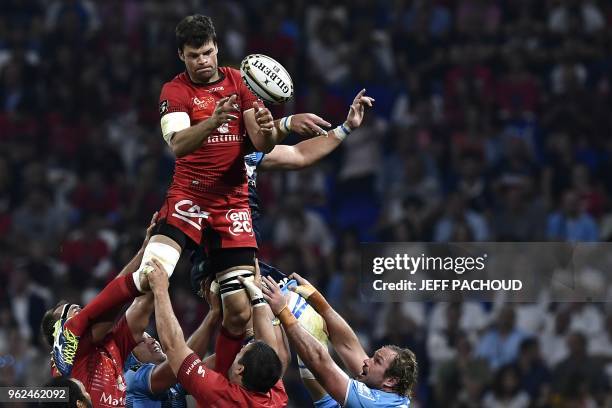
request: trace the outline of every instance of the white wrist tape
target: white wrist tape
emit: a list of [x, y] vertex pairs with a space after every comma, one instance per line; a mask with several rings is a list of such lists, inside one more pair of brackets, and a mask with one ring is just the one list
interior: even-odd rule
[[281, 118], [279, 122], [279, 126], [282, 132], [286, 134], [291, 132], [291, 124], [292, 116], [294, 115], [289, 115], [291, 116]]
[[349, 135], [352, 130], [345, 121], [343, 124], [338, 126], [332, 131], [335, 137], [342, 141]]
[[263, 294], [261, 289], [255, 285], [253, 276], [245, 278], [244, 283], [245, 288], [247, 291], [253, 307], [257, 307], [264, 306], [266, 303], [263, 297]]

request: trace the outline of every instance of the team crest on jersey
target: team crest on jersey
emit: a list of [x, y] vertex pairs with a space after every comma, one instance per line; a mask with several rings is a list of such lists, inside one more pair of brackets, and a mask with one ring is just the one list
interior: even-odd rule
[[205, 110], [207, 109], [214, 104], [214, 98], [211, 96], [202, 96], [200, 99], [196, 96], [193, 98], [194, 110]]
[[165, 114], [168, 110], [168, 100], [164, 100], [160, 102], [159, 107], [159, 111], [160, 115], [161, 115]]
[[229, 124], [227, 123], [223, 123], [222, 125], [217, 128], [217, 131], [224, 134], [229, 132]]

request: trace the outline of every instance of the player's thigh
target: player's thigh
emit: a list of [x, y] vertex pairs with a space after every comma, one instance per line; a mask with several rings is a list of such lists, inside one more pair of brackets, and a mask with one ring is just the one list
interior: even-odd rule
[[165, 201], [160, 210], [157, 220], [157, 224], [154, 231], [154, 235], [163, 235], [173, 240], [183, 249], [189, 244], [200, 244], [203, 236], [203, 232], [207, 226], [210, 213], [206, 211], [205, 207], [206, 203], [202, 200], [192, 196], [177, 194], [168, 194]]

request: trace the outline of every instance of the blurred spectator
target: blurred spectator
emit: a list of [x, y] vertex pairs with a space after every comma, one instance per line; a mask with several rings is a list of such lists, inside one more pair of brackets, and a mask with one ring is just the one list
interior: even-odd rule
[[525, 408], [529, 407], [530, 399], [528, 395], [520, 386], [519, 370], [516, 366], [509, 364], [499, 368], [495, 375], [492, 385], [492, 390], [486, 393], [483, 398], [483, 405], [489, 408]]
[[537, 338], [530, 337], [523, 340], [520, 346], [518, 359], [515, 364], [516, 372], [518, 375], [520, 389], [524, 390], [528, 394], [530, 401], [534, 404], [542, 404], [548, 399], [550, 392], [551, 373], [540, 354], [540, 347]]
[[544, 330], [540, 336], [540, 342], [544, 359], [549, 367], [554, 367], [568, 355], [568, 351], [566, 338], [569, 333], [571, 313], [567, 308], [560, 308], [556, 312], [548, 315], [548, 322]]
[[515, 327], [515, 312], [511, 306], [505, 306], [500, 312], [493, 327], [486, 331], [477, 346], [476, 351], [477, 356], [485, 358], [492, 369], [496, 370], [503, 365], [514, 362], [518, 355], [520, 344], [527, 335]]
[[453, 241], [453, 237], [459, 236], [463, 237], [462, 241], [484, 241], [489, 239], [489, 228], [486, 220], [482, 215], [477, 212], [467, 208], [465, 198], [461, 193], [452, 193], [447, 202], [444, 216], [439, 220], [435, 227], [434, 234], [434, 241], [441, 242]]
[[573, 190], [568, 190], [563, 194], [561, 206], [560, 210], [549, 215], [548, 219], [547, 234], [547, 238], [551, 240], [575, 242], [576, 241], [596, 241], [599, 237], [597, 224], [593, 218], [582, 209], [577, 195]]
[[26, 270], [15, 270], [11, 275], [9, 293], [11, 294], [10, 301], [11, 310], [15, 319], [21, 340], [36, 345], [40, 344], [39, 332], [40, 322], [48, 306], [49, 294], [39, 289], [31, 282], [29, 274]]
[[604, 402], [605, 394], [609, 389], [609, 385], [606, 380], [601, 360], [592, 357], [587, 354], [587, 339], [584, 334], [577, 332], [572, 332], [567, 338], [569, 353], [568, 357], [555, 366], [553, 372], [553, 389], [557, 393], [566, 401], [577, 399], [587, 400], [591, 398], [599, 402]]

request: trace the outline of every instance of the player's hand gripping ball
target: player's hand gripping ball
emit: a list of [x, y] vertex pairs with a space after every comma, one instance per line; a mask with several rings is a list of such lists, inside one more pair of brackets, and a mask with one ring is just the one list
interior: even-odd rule
[[244, 58], [241, 63], [240, 70], [243, 81], [250, 90], [261, 99], [268, 103], [275, 104], [283, 103], [291, 99], [294, 91], [291, 77], [285, 68], [275, 60], [267, 56], [259, 54], [251, 54]]

